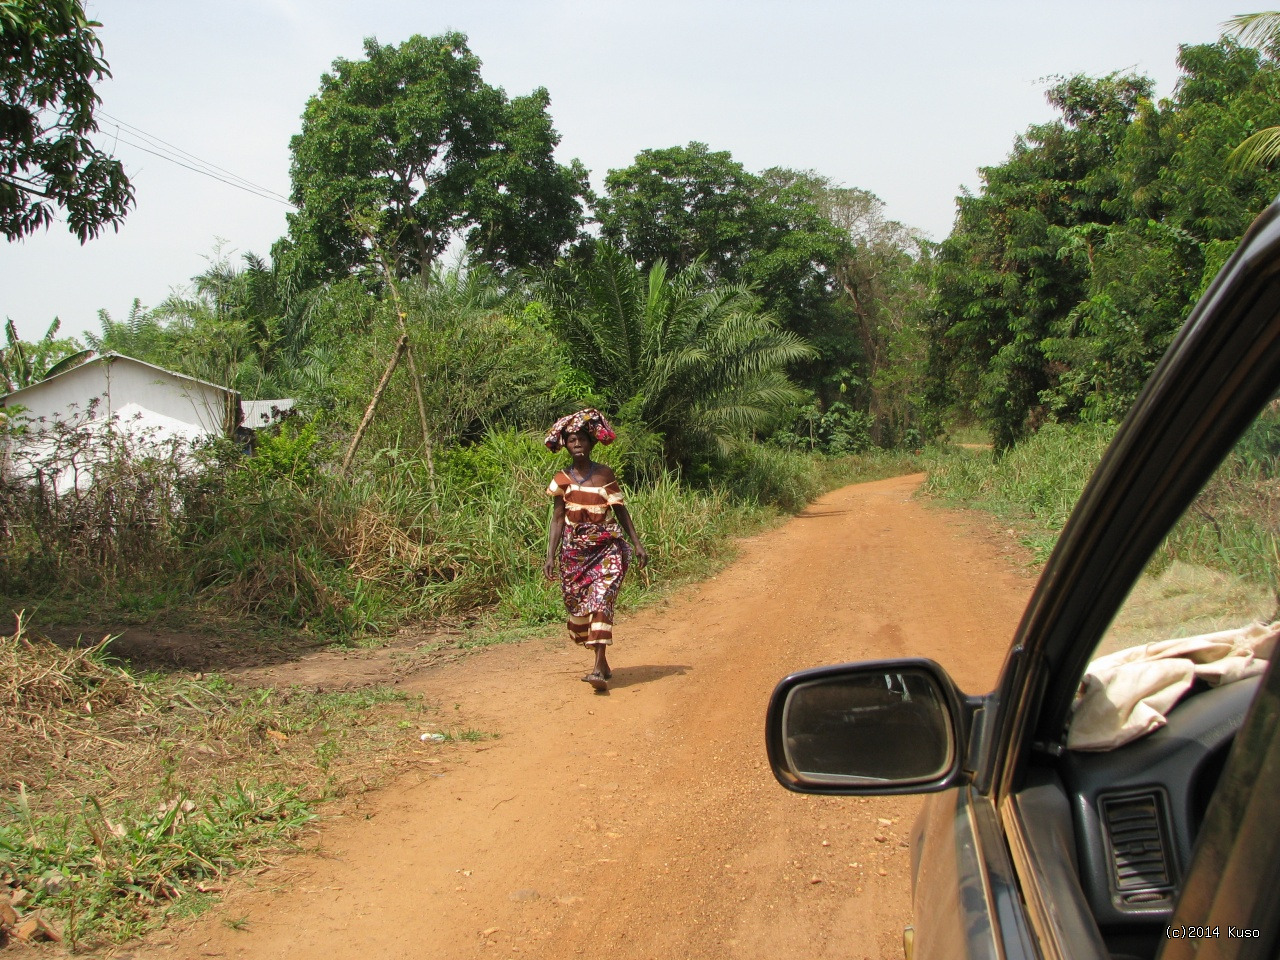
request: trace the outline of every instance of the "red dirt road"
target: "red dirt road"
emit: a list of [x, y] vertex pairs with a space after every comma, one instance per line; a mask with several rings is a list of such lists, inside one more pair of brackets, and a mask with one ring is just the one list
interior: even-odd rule
[[497, 740], [441, 748], [409, 743], [410, 771], [320, 828], [318, 854], [301, 855], [237, 888], [225, 902], [188, 928], [126, 951], [134, 958], [350, 958], [599, 957], [640, 960], [660, 958], [872, 958], [901, 956], [901, 928], [909, 921], [908, 832], [920, 800], [817, 798], [784, 792], [767, 769], [762, 734], [765, 703], [776, 679], [800, 667], [875, 657], [925, 655], [939, 660], [967, 692], [990, 690], [1032, 583], [973, 519], [912, 500], [918, 476], [835, 490], [784, 526], [745, 542], [738, 560], [717, 577], [619, 623], [611, 658], [616, 677], [607, 696], [578, 681], [588, 659], [566, 641], [504, 646], [412, 676], [405, 685], [442, 706], [442, 720], [501, 735]]

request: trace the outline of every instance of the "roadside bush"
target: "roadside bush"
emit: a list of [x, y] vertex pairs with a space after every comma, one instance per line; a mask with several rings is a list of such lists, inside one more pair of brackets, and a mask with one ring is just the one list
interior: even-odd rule
[[810, 403], [800, 408], [789, 426], [774, 432], [770, 439], [772, 443], [790, 449], [820, 452], [836, 456], [861, 453], [876, 447], [873, 437], [873, 419], [869, 413], [855, 409], [843, 401], [837, 400], [823, 408], [817, 403]]
[[[336, 456], [314, 424], [294, 420], [259, 441], [251, 457], [227, 441], [166, 457], [144, 456], [124, 441], [96, 450], [92, 484], [59, 492], [50, 470], [34, 472], [38, 482], [6, 484], [5, 538], [0, 544], [0, 589], [15, 608], [51, 598], [82, 605], [94, 595], [99, 616], [135, 619], [179, 601], [253, 625], [304, 629], [336, 639], [377, 632], [414, 619], [542, 624], [562, 617], [557, 587], [542, 576], [551, 503], [545, 492], [549, 480], [568, 460], [545, 449], [541, 433], [490, 429], [475, 443], [436, 450], [434, 477], [425, 460], [390, 446], [370, 452], [349, 478], [327, 466]], [[726, 555], [734, 533], [771, 517], [773, 507], [797, 512], [824, 487], [818, 463], [810, 454], [745, 443], [692, 486], [663, 469], [658, 437], [623, 422], [616, 442], [593, 454], [618, 472], [653, 563], [633, 577], [624, 602], [639, 602], [655, 588], [697, 575]], [[84, 454], [93, 438], [68, 432], [64, 444]]]
[[744, 442], [718, 464], [719, 482], [737, 498], [762, 505], [774, 506], [791, 513], [800, 511], [823, 490], [817, 460], [814, 456], [778, 447]]
[[954, 503], [988, 511], [1019, 530], [1020, 538], [1040, 562], [1048, 558], [1061, 530], [1115, 432], [1115, 424], [1087, 423], [1068, 425], [1049, 423], [1029, 438], [998, 455], [987, 451], [953, 448], [951, 454], [931, 464], [922, 492]]
[[12, 429], [0, 442], [7, 444], [8, 463], [0, 479], [0, 591], [20, 592], [53, 582], [84, 587], [129, 577], [132, 571], [164, 566], [176, 549], [175, 528], [195, 470], [196, 456], [182, 440], [160, 440], [152, 431], [106, 430], [90, 423], [91, 411], [82, 416], [41, 425], [41, 434]]
[[[1112, 425], [1085, 423], [1068, 426], [1052, 423], [999, 457], [963, 450], [932, 463], [923, 491], [946, 500], [989, 511], [1021, 529], [1023, 541], [1045, 559], [1116, 430]], [[1280, 594], [1280, 412], [1273, 407], [1265, 411], [1210, 480], [1161, 548], [1164, 562], [1180, 561], [1233, 575]]]

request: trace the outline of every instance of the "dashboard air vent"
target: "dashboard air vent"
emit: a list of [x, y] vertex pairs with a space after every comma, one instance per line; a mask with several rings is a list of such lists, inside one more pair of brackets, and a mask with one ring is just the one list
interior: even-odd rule
[[1171, 900], [1176, 882], [1162, 794], [1156, 792], [1101, 798], [1102, 816], [1111, 856], [1112, 884], [1120, 907], [1140, 908], [1163, 904]]

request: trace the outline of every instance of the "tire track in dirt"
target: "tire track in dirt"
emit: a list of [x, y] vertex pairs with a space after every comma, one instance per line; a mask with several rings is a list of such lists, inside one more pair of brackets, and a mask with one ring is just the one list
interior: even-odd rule
[[321, 826], [318, 852], [297, 857], [235, 889], [223, 904], [190, 926], [129, 950], [132, 957], [465, 958], [492, 956], [656, 958], [804, 958], [897, 957], [909, 909], [907, 834], [920, 802], [915, 798], [856, 799], [797, 796], [778, 787], [767, 767], [762, 737], [765, 702], [775, 682], [789, 671], [819, 664], [884, 656], [923, 655], [939, 660], [967, 692], [991, 688], [1032, 583], [968, 517], [913, 501], [918, 476], [847, 487], [829, 494], [783, 526], [745, 541], [734, 565], [672, 600], [619, 621], [612, 657], [616, 676], [609, 695], [595, 695], [578, 680], [588, 660], [565, 640], [506, 646], [417, 674], [404, 683], [473, 727], [502, 734], [496, 742], [420, 751], [421, 763], [351, 811]]

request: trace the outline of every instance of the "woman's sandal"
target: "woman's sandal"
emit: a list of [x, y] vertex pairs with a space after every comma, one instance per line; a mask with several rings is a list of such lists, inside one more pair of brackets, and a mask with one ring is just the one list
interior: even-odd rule
[[[584, 682], [590, 682], [591, 677], [597, 675], [594, 671], [584, 675], [580, 679]], [[607, 681], [611, 680], [613, 675], [611, 670], [606, 670], [602, 675], [604, 680]]]
[[597, 692], [603, 692], [608, 690], [608, 682], [606, 677], [598, 673], [591, 673], [585, 679]]

